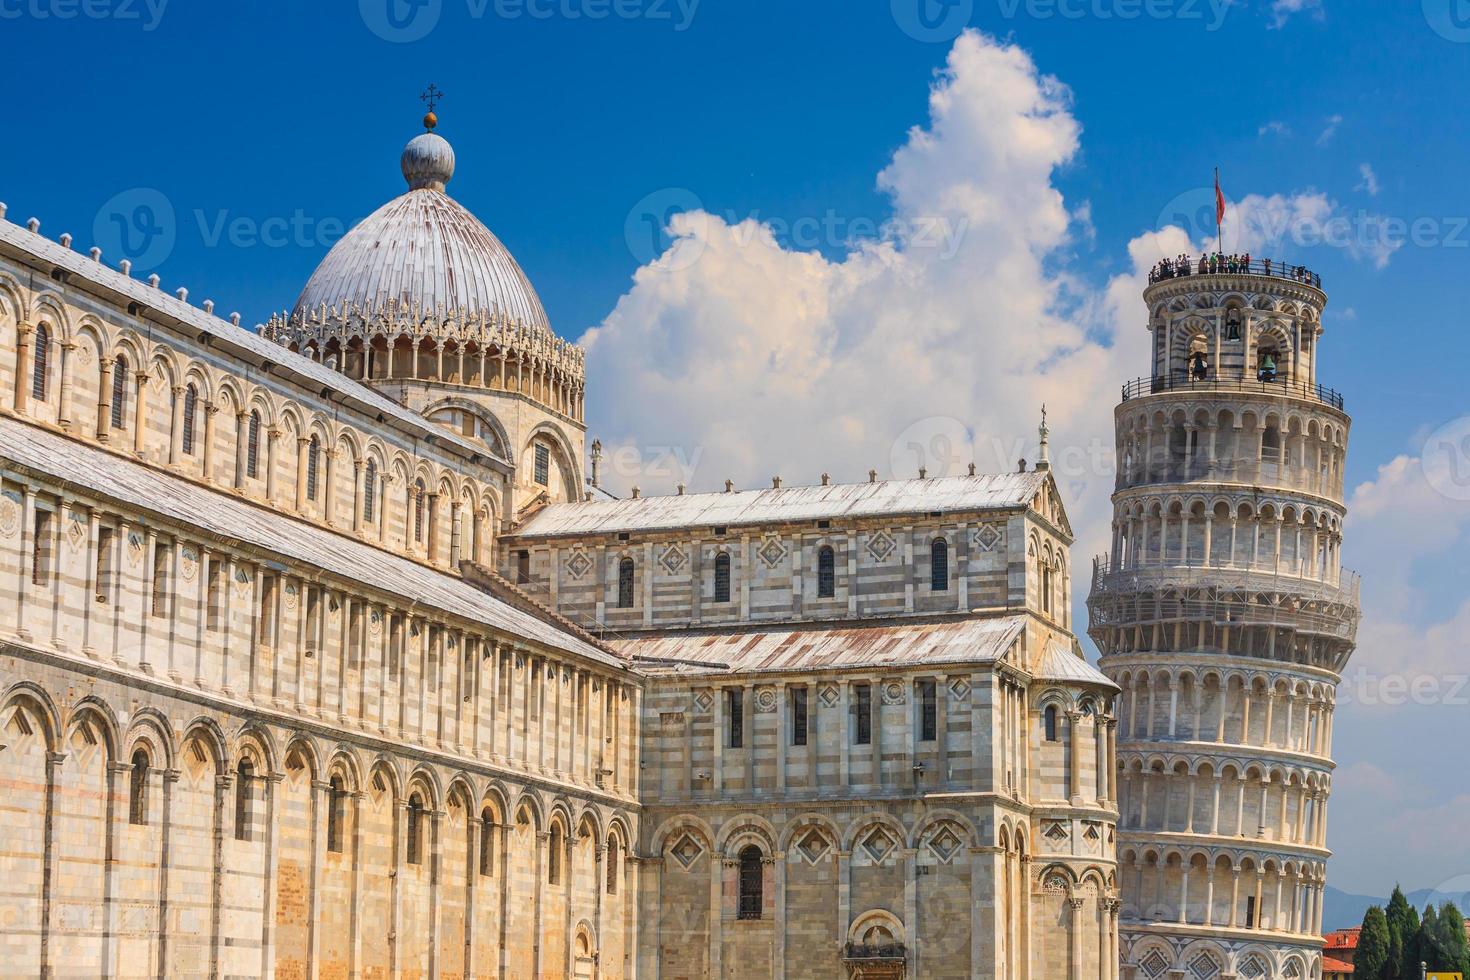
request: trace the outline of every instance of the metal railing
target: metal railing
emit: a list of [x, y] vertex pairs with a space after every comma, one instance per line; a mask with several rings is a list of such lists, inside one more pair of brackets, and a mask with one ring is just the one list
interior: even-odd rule
[[1227, 256], [1203, 258], [1191, 258], [1182, 263], [1170, 261], [1161, 262], [1150, 271], [1148, 280], [1150, 284], [1166, 280], [1200, 275], [1243, 274], [1264, 276], [1298, 282], [1321, 289], [1321, 277], [1303, 266], [1267, 259], [1252, 259], [1248, 261]]
[[1231, 391], [1270, 396], [1289, 396], [1319, 401], [1340, 411], [1344, 410], [1344, 399], [1341, 393], [1318, 384], [1298, 380], [1279, 374], [1269, 379], [1259, 376], [1255, 378], [1231, 378], [1218, 376], [1213, 370], [1201, 378], [1186, 372], [1168, 376], [1140, 377], [1122, 385], [1122, 401], [1149, 394], [1179, 391]]
[[906, 949], [904, 945], [899, 943], [876, 945], [868, 945], [852, 943], [847, 943], [844, 953], [844, 959], [852, 961], [890, 961], [894, 960], [901, 961], [905, 959]]
[[1272, 561], [1270, 565], [1211, 561], [1150, 558], [1117, 563], [1109, 553], [1093, 559], [1093, 589], [1103, 591], [1118, 591], [1117, 586], [1136, 582], [1152, 589], [1162, 584], [1173, 584], [1185, 589], [1211, 586], [1235, 590], [1286, 592], [1301, 598], [1356, 605], [1360, 596], [1361, 579], [1359, 574], [1349, 569], [1313, 570], [1302, 560]]
[[1352, 642], [1359, 622], [1360, 577], [1353, 571], [1342, 569], [1332, 581], [1301, 573], [1291, 562], [1283, 569], [1209, 565], [1153, 560], [1116, 568], [1106, 555], [1095, 560], [1091, 595], [1088, 602], [1093, 626], [1133, 626], [1179, 621], [1210, 621], [1222, 626], [1282, 626]]

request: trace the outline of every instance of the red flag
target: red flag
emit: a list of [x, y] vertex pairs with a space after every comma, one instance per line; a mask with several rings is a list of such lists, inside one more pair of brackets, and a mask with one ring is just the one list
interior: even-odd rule
[[1217, 219], [1217, 226], [1221, 224], [1226, 211], [1226, 206], [1219, 179], [1218, 168], [1215, 175], [1216, 221]]

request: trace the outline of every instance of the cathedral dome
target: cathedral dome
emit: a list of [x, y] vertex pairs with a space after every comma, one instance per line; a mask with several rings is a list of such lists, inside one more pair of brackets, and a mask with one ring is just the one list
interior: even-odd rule
[[543, 306], [524, 272], [500, 240], [471, 213], [444, 192], [456, 166], [453, 148], [445, 139], [431, 132], [414, 137], [403, 150], [401, 168], [410, 190], [375, 211], [336, 243], [312, 274], [295, 305], [296, 316], [318, 316], [324, 308], [329, 315], [369, 317], [440, 312], [459, 319], [506, 319], [521, 326], [551, 330]]

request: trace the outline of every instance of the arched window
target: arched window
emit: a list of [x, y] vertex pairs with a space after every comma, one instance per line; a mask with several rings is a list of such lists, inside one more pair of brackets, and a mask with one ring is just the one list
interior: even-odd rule
[[548, 835], [547, 876], [547, 882], [551, 885], [559, 885], [561, 877], [561, 853], [563, 845], [563, 835], [559, 824], [554, 823]]
[[318, 494], [318, 476], [320, 449], [320, 438], [313, 434], [308, 447], [307, 462], [307, 483], [306, 496], [308, 500], [316, 501]]
[[1041, 603], [1043, 612], [1048, 613], [1052, 612], [1053, 573], [1051, 568], [1043, 557], [1041, 569]]
[[365, 467], [363, 489], [363, 521], [369, 524], [375, 523], [375, 505], [377, 486], [377, 468], [375, 460], [369, 459]]
[[406, 860], [407, 864], [418, 865], [422, 860], [422, 831], [423, 805], [420, 795], [416, 793], [410, 797], [407, 809]]
[[42, 323], [36, 327], [34, 338], [32, 394], [37, 401], [44, 401], [46, 397], [49, 365], [50, 330], [47, 324]]
[[835, 554], [832, 546], [822, 546], [818, 554], [818, 564], [817, 585], [819, 598], [830, 598], [835, 596]]
[[345, 803], [347, 795], [341, 775], [333, 775], [329, 781], [327, 817], [327, 850], [338, 854], [343, 851], [343, 830], [345, 819]]
[[128, 361], [126, 355], [120, 354], [116, 357], [113, 371], [110, 416], [110, 429], [122, 429], [125, 425], [128, 366]]
[[1058, 713], [1056, 705], [1048, 705], [1043, 711], [1044, 736], [1046, 741], [1055, 742], [1059, 740], [1058, 729]]
[[182, 452], [187, 455], [193, 455], [195, 448], [195, 417], [197, 410], [197, 387], [190, 383], [186, 388], [184, 396], [182, 427]]
[[947, 540], [941, 538], [935, 538], [931, 545], [931, 591], [947, 591], [949, 587], [949, 561]]
[[619, 845], [616, 839], [610, 838], [607, 845], [606, 854], [606, 893], [612, 895], [617, 893], [617, 883], [619, 875], [620, 859]]
[[259, 447], [261, 420], [259, 412], [253, 410], [249, 416], [247, 435], [246, 474], [250, 478], [258, 477]]
[[728, 603], [731, 598], [731, 584], [730, 580], [731, 566], [731, 558], [728, 552], [721, 552], [717, 557], [715, 562], [714, 583], [714, 601], [718, 603]]
[[493, 813], [487, 806], [482, 812], [480, 820], [480, 834], [479, 875], [484, 876], [492, 876], [494, 868], [493, 858], [495, 841], [495, 825]]
[[634, 604], [635, 576], [635, 567], [633, 559], [629, 557], [623, 557], [619, 564], [617, 604], [619, 608], [633, 608]]
[[129, 822], [134, 825], [145, 825], [147, 821], [147, 785], [149, 773], [149, 759], [146, 751], [140, 748], [132, 756], [129, 786]]
[[738, 861], [738, 918], [742, 920], [756, 920], [761, 918], [763, 901], [763, 880], [762, 853], [756, 845], [748, 845], [740, 851]]
[[414, 540], [422, 543], [424, 534], [424, 516], [426, 487], [421, 479], [415, 482], [413, 491], [414, 523]]
[[238, 765], [235, 789], [235, 840], [248, 842], [251, 838], [251, 799], [254, 771], [252, 763], [247, 759], [241, 759]]

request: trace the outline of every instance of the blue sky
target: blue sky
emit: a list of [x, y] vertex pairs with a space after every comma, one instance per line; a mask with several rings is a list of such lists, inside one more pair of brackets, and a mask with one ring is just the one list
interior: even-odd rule
[[[1330, 219], [1345, 233], [1326, 245], [1289, 231], [1270, 251], [1319, 270], [1330, 298], [1320, 380], [1344, 392], [1354, 420], [1348, 485], [1363, 488], [1345, 552], [1368, 583], [1359, 695], [1338, 712], [1333, 882], [1351, 890], [1385, 892], [1394, 877], [1421, 888], [1470, 871], [1470, 852], [1458, 818], [1470, 804], [1462, 756], [1470, 691], [1451, 693], [1465, 667], [1467, 509], [1455, 465], [1470, 465], [1465, 389], [1470, 130], [1460, 104], [1470, 73], [1470, 5], [1461, 0], [1235, 0], [873, 0], [444, 0], [226, 4], [152, 0], [0, 0], [1, 74], [14, 103], [12, 151], [0, 159], [0, 201], [114, 260], [131, 247], [137, 267], [256, 322], [287, 305], [340, 231], [402, 190], [396, 155], [419, 127], [419, 93], [431, 80], [447, 93], [439, 113], [460, 165], [450, 189], [507, 243], [531, 277], [560, 333], [592, 342], [592, 430], [636, 454], [627, 479], [666, 493], [676, 476], [649, 461], [672, 451], [691, 485], [814, 479], [824, 468], [850, 479], [889, 459], [898, 467], [906, 434], [948, 438], [1028, 438], [1040, 400], [1052, 402], [1058, 443], [1102, 439], [1118, 382], [1144, 372], [1136, 274], [1181, 239], [1160, 230], [1182, 217], [1192, 244], [1214, 231], [1195, 222], [1216, 165], [1234, 207], [1225, 246], [1260, 241], [1248, 214], [1293, 215], [1309, 233]], [[952, 208], [961, 191], [981, 202], [950, 230], [966, 237], [920, 295], [903, 291], [884, 244], [912, 257], [916, 219]], [[1069, 481], [1082, 570], [1106, 523], [1107, 479], [1094, 468]], [[804, 407], [865, 386], [930, 396], [843, 407], [819, 424]], [[1369, 705], [1385, 676], [1432, 679], [1438, 692], [1411, 705]], [[720, 361], [730, 401], [713, 413], [691, 399], [713, 389], [696, 364]], [[684, 210], [708, 214], [710, 226], [654, 233], [646, 220]], [[943, 326], [906, 345], [903, 318], [930, 315]], [[1425, 475], [1425, 439], [1450, 423], [1429, 445], [1456, 447]], [[945, 365], [972, 373], [972, 384], [946, 386]], [[963, 26], [981, 39], [968, 54], [955, 46]], [[1385, 247], [1382, 231], [1414, 239]], [[1426, 842], [1404, 842], [1407, 820]]]

